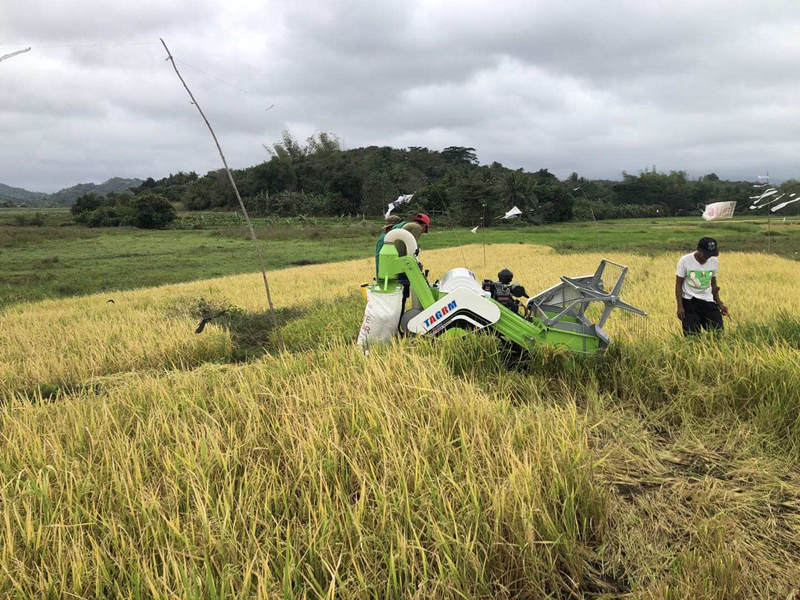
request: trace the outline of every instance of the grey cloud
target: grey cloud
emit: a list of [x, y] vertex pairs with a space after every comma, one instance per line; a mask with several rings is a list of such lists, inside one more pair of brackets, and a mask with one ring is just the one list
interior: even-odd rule
[[441, 147], [452, 144], [474, 146], [480, 159], [534, 170], [545, 166], [563, 177], [574, 171], [593, 177], [614, 178], [656, 164], [659, 169], [685, 169], [696, 175], [714, 170], [722, 176], [751, 178], [767, 169], [781, 177], [795, 177], [796, 98], [800, 88], [794, 77], [800, 55], [795, 39], [800, 7], [793, 0], [673, 2], [504, 1], [388, 2], [252, 0], [236, 3], [103, 3], [81, 0], [70, 4], [16, 3], [0, 8], [0, 36], [35, 48], [32, 53], [0, 64], [0, 125], [5, 143], [0, 143], [0, 182], [46, 191], [85, 180], [121, 176], [158, 177], [181, 169], [202, 172], [220, 166], [208, 133], [169, 66], [157, 37], [165, 37], [182, 71], [223, 142], [231, 163], [242, 167], [266, 159], [261, 143], [272, 144], [288, 126], [301, 138], [316, 131], [334, 131], [350, 147], [367, 144]]
[[81, 0], [66, 2], [55, 2], [51, 0], [28, 0], [24, 2], [5, 2], [1, 10], [0, 31], [3, 40], [21, 40], [34, 44], [53, 45], [70, 42], [90, 46], [101, 40], [108, 40], [124, 43], [133, 39], [151, 37], [153, 32], [168, 30], [172, 28], [192, 28], [196, 23], [215, 17], [217, 4], [207, 0], [194, 0], [190, 2], [162, 2], [155, 0], [139, 0], [135, 2], [112, 2], [101, 0]]

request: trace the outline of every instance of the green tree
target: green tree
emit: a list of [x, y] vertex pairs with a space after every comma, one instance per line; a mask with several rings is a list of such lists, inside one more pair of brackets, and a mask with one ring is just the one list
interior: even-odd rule
[[70, 208], [70, 211], [73, 216], [73, 219], [77, 222], [85, 222], [88, 217], [88, 213], [95, 210], [104, 204], [104, 198], [93, 193], [88, 193], [78, 197]]
[[442, 150], [441, 154], [447, 161], [456, 164], [477, 165], [478, 161], [475, 151], [475, 148], [469, 147], [450, 146]]
[[481, 174], [461, 182], [456, 189], [456, 199], [451, 208], [450, 214], [456, 222], [462, 225], [476, 225], [482, 222], [486, 226], [490, 225], [501, 209], [501, 205], [497, 197], [495, 188]]
[[168, 225], [176, 218], [177, 214], [173, 206], [164, 196], [146, 192], [135, 197], [133, 201], [132, 206], [134, 213], [134, 224], [137, 228], [150, 229], [160, 229], [164, 228]]

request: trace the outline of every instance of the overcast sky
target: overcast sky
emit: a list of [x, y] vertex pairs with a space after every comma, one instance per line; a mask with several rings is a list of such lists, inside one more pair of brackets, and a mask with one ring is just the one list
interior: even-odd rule
[[0, 183], [48, 193], [87, 180], [99, 183], [110, 177], [160, 177], [183, 170], [204, 173], [222, 165], [209, 134], [166, 59], [158, 37], [164, 37], [190, 87], [209, 118], [233, 167], [251, 166], [268, 158], [262, 144], [272, 145], [286, 128], [301, 140], [318, 131], [335, 132], [346, 148], [370, 145], [446, 147], [453, 145], [474, 147], [481, 163], [498, 161], [509, 167], [535, 170], [545, 167], [563, 179], [574, 171], [585, 177], [614, 179], [655, 166], [659, 171], [686, 170], [693, 177], [714, 171], [722, 178], [751, 180], [768, 172], [776, 180], [800, 177], [800, 0], [595, 1], [531, 0], [275, 1], [221, 2], [217, 0], [170, 1], [0, 0], [0, 56], [31, 45], [32, 51], [0, 62]]

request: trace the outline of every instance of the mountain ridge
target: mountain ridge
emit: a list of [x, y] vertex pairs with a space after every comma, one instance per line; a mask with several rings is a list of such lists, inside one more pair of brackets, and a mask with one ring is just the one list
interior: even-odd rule
[[139, 186], [145, 181], [137, 178], [127, 178], [113, 177], [99, 184], [91, 183], [81, 183], [60, 190], [51, 194], [30, 191], [23, 188], [19, 188], [0, 183], [0, 203], [4, 202], [35, 207], [61, 207], [71, 205], [75, 199], [84, 194], [91, 193], [103, 195], [113, 192], [125, 192], [131, 188]]

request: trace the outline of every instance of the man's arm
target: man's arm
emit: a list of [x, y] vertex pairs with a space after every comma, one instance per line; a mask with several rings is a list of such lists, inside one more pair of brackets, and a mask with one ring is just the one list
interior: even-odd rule
[[677, 304], [677, 315], [678, 319], [682, 321], [685, 317], [685, 311], [684, 311], [682, 294], [684, 279], [686, 278], [676, 275], [675, 295]]
[[721, 300], [719, 296], [719, 286], [717, 285], [716, 276], [711, 278], [711, 287], [713, 299], [722, 314], [728, 316], [729, 312], [727, 308]]

